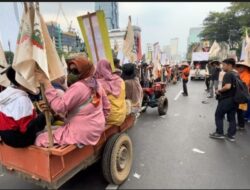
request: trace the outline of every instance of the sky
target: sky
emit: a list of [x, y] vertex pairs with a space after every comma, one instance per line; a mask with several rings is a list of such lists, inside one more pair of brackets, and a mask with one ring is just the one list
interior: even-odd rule
[[[179, 38], [179, 52], [183, 55], [187, 49], [187, 41], [189, 33], [189, 29], [192, 27], [201, 27], [204, 19], [207, 17], [210, 11], [216, 11], [220, 12], [225, 11], [226, 7], [230, 6], [230, 2], [186, 2], [188, 3], [178, 2], [123, 2], [118, 3], [119, 9], [119, 24], [120, 28], [126, 28], [128, 21], [128, 16], [131, 15], [132, 19], [132, 24], [137, 25], [141, 27], [142, 45], [144, 52], [146, 49], [146, 43], [152, 43], [159, 42], [162, 47], [169, 44], [171, 38]], [[18, 18], [20, 21], [23, 11], [23, 7], [22, 3], [17, 3], [18, 11], [18, 16], [15, 15], [14, 8], [14, 3], [10, 2], [0, 2], [0, 40], [2, 40], [4, 50], [8, 50], [8, 39], [10, 42], [12, 51], [14, 51], [19, 25]], [[80, 31], [76, 18], [78, 16], [84, 15], [88, 12], [94, 12], [94, 2], [62, 2], [61, 4], [68, 22], [72, 21], [72, 25], [77, 31]], [[46, 21], [54, 21], [56, 20], [60, 2], [40, 2], [40, 11]], [[60, 13], [57, 21], [61, 24], [62, 29], [67, 30], [68, 26], [67, 22], [62, 13]]]

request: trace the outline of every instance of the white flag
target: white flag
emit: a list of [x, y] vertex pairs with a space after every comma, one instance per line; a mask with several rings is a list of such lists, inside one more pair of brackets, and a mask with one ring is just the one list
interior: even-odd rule
[[38, 91], [38, 85], [34, 73], [36, 67], [39, 66], [51, 81], [61, 77], [64, 73], [63, 68], [61, 62], [54, 45], [49, 35], [47, 27], [42, 17], [36, 9], [32, 5], [23, 15], [18, 37], [16, 50], [14, 58], [13, 67], [16, 72], [16, 81], [36, 94]]
[[211, 48], [210, 49], [209, 53], [209, 57], [214, 57], [218, 56], [219, 51], [221, 50], [220, 45], [215, 41], [217, 40], [215, 40]]

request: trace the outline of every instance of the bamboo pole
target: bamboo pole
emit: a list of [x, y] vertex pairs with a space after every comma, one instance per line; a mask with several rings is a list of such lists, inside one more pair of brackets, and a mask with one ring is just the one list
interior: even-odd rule
[[[49, 144], [49, 148], [52, 148], [54, 144], [53, 139], [51, 124], [50, 113], [50, 111], [45, 111], [46, 124], [46, 126], [48, 134]], [[48, 102], [45, 95], [45, 89], [44, 84], [41, 83], [40, 86], [41, 90], [42, 98], [45, 102], [48, 107], [49, 107], [48, 104]], [[41, 16], [40, 13], [39, 2], [36, 2], [35, 7], [39, 15]]]
[[[52, 148], [54, 143], [53, 140], [52, 131], [51, 126], [50, 113], [49, 111], [45, 111], [44, 115], [45, 113], [46, 122], [46, 126], [48, 133], [49, 144], [49, 148]], [[44, 84], [41, 83], [40, 86], [41, 90], [42, 98], [46, 103], [48, 106], [48, 103], [45, 95], [45, 91]]]

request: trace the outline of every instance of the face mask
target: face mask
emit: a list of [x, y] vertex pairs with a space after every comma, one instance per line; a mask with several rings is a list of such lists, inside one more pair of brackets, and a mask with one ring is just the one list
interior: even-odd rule
[[69, 73], [67, 78], [67, 82], [68, 86], [70, 86], [76, 82], [79, 81], [79, 75], [73, 74], [74, 73]]

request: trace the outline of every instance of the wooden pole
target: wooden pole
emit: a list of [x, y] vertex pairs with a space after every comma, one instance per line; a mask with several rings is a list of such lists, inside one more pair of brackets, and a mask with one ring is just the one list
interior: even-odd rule
[[[51, 126], [50, 113], [49, 111], [45, 111], [44, 115], [45, 114], [46, 121], [46, 125], [48, 133], [49, 144], [49, 148], [52, 148], [54, 143], [53, 140], [52, 131]], [[45, 95], [45, 91], [44, 84], [41, 83], [40, 85], [42, 97], [43, 99], [46, 103], [48, 106], [47, 100]]]
[[93, 26], [90, 13], [88, 11], [88, 17], [90, 25], [92, 36], [94, 44], [95, 52], [97, 61], [99, 61], [99, 55], [98, 54], [96, 42], [94, 34]]

